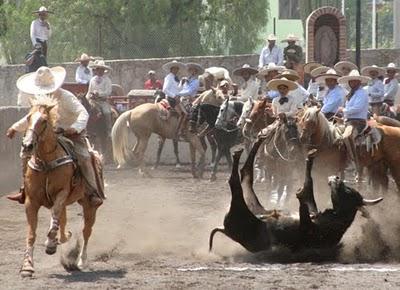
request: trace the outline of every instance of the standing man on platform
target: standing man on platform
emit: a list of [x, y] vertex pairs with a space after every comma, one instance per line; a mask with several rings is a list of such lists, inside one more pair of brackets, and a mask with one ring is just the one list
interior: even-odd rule
[[51, 35], [51, 28], [49, 22], [47, 21], [48, 15], [48, 14], [53, 12], [47, 10], [47, 8], [43, 6], [37, 10], [32, 13], [37, 14], [38, 18], [36, 20], [32, 21], [30, 29], [30, 35], [33, 47], [34, 45], [35, 47], [36, 43], [40, 43], [42, 46], [43, 55], [47, 58], [48, 42], [49, 39]]
[[263, 48], [260, 54], [258, 67], [261, 68], [269, 64], [269, 63], [273, 63], [278, 66], [281, 66], [283, 63], [283, 50], [279, 47], [276, 44], [277, 37], [275, 35], [271, 34], [267, 37], [266, 41], [267, 41], [268, 45]]

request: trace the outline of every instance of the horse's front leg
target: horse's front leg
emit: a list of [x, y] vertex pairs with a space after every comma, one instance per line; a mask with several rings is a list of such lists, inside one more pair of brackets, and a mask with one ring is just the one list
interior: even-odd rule
[[35, 239], [36, 241], [36, 233], [38, 218], [38, 211], [40, 207], [30, 201], [28, 196], [25, 203], [25, 209], [28, 225], [27, 237], [26, 242], [26, 249], [22, 266], [20, 272], [21, 277], [32, 277], [34, 270], [33, 254]]
[[60, 228], [60, 221], [62, 214], [65, 209], [66, 200], [70, 191], [69, 187], [62, 190], [57, 193], [54, 202], [53, 206], [51, 209], [51, 218], [50, 227], [47, 235], [47, 239], [45, 243], [46, 248], [45, 251], [47, 254], [52, 255], [56, 252], [58, 244], [57, 234]]
[[67, 220], [66, 207], [63, 208], [60, 218], [60, 242], [61, 244], [66, 242], [71, 238], [72, 234], [69, 230], [67, 233], [66, 228]]
[[179, 144], [177, 139], [173, 139], [172, 142], [173, 142], [174, 152], [176, 159], [176, 167], [181, 167], [181, 164], [179, 156]]

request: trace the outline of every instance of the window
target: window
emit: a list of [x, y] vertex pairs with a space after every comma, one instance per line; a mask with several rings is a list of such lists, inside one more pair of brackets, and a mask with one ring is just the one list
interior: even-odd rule
[[300, 19], [300, 9], [299, 0], [279, 0], [279, 19]]

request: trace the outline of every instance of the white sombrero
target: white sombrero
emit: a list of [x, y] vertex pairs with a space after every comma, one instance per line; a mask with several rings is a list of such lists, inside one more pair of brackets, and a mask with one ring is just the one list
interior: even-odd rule
[[176, 61], [178, 60], [174, 60], [172, 61], [167, 63], [162, 66], [163, 70], [167, 72], [170, 72], [171, 68], [176, 67], [180, 69], [178, 70], [184, 70], [186, 67], [184, 63], [180, 62]]
[[318, 67], [314, 69], [310, 72], [310, 75], [314, 78], [318, 76], [319, 75], [326, 73], [330, 68], [330, 67], [325, 66], [322, 66]]
[[382, 68], [375, 65], [371, 65], [373, 66], [367, 66], [362, 68], [361, 70], [361, 74], [365, 76], [369, 76], [370, 74], [370, 72], [374, 71], [378, 73], [378, 76], [380, 76], [384, 75], [386, 71]]
[[280, 42], [296, 41], [300, 40], [299, 39], [298, 37], [293, 34], [287, 34], [289, 35], [285, 38], [287, 39], [285, 39]]
[[341, 76], [333, 69], [329, 69], [326, 73], [320, 75], [315, 78], [315, 81], [321, 83], [325, 82], [326, 79], [334, 79], [338, 80]]
[[300, 79], [300, 77], [296, 71], [289, 69], [285, 69], [282, 73], [275, 77], [278, 78], [284, 78], [294, 82]]
[[18, 79], [16, 84], [18, 89], [23, 92], [28, 94], [37, 95], [49, 94], [52, 93], [61, 87], [64, 81], [66, 76], [66, 72], [64, 68], [59, 66], [51, 68], [46, 67], [42, 66], [35, 72], [29, 73], [22, 76]]
[[276, 41], [277, 39], [276, 35], [272, 34], [269, 34], [267, 38], [265, 39], [268, 41]]
[[243, 76], [242, 75], [245, 71], [249, 72], [250, 75], [254, 75], [258, 73], [258, 70], [254, 68], [250, 67], [250, 65], [246, 64], [245, 64], [240, 68], [238, 68], [233, 71], [233, 75], [239, 76]]
[[350, 71], [355, 69], [358, 70], [358, 69], [357, 65], [351, 62], [347, 61], [340, 61], [334, 65], [334, 68], [337, 73], [343, 76], [344, 75], [344, 71], [342, 70], [346, 69]]
[[280, 72], [284, 70], [286, 68], [282, 66], [278, 66], [274, 63], [269, 63], [268, 65], [260, 69], [257, 75], [258, 76], [264, 76], [268, 74], [269, 72], [274, 71]]
[[271, 90], [278, 90], [278, 87], [282, 85], [287, 86], [290, 91], [298, 88], [298, 86], [296, 83], [285, 78], [280, 78], [278, 79], [274, 79], [268, 82], [267, 84], [267, 88]]
[[230, 85], [229, 81], [228, 81], [224, 79], [225, 80], [221, 80], [223, 81], [219, 82], [218, 86], [219, 88], [223, 86], [228, 85], [229, 86]]
[[94, 69], [101, 68], [102, 68], [108, 71], [113, 69], [111, 69], [111, 67], [106, 65], [104, 61], [105, 60], [96, 60], [91, 64], [89, 65], [91, 69], [96, 70]]
[[82, 53], [80, 57], [76, 59], [75, 58], [75, 62], [88, 61], [95, 60], [87, 54], [86, 53]]
[[186, 63], [185, 65], [187, 70], [191, 69], [195, 69], [197, 71], [197, 75], [202, 74], [204, 71], [204, 69], [200, 64], [196, 63]]
[[350, 81], [353, 80], [357, 80], [361, 81], [361, 83], [365, 84], [369, 82], [372, 79], [369, 77], [360, 75], [359, 71], [356, 68], [349, 73], [349, 75], [340, 77], [338, 80], [338, 82], [342, 84], [346, 84]]
[[39, 14], [40, 13], [53, 13], [53, 12], [48, 10], [45, 6], [41, 6], [37, 11], [31, 12], [35, 14], [35, 13]]
[[400, 68], [395, 65], [397, 64], [393, 63], [389, 63], [387, 66], [387, 67], [382, 68], [386, 70], [386, 72], [389, 70], [393, 70], [397, 72], [399, 72], [400, 70]]
[[304, 73], [310, 74], [311, 71], [317, 68], [322, 66], [323, 65], [317, 62], [309, 62], [305, 64], [304, 63], [303, 69]]

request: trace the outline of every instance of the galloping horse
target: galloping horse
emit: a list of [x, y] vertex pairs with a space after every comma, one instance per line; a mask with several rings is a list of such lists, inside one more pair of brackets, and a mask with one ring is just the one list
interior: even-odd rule
[[[149, 139], [152, 133], [159, 134], [161, 138], [172, 139], [176, 138], [179, 115], [172, 110], [169, 119], [163, 120], [160, 116], [160, 104], [146, 103], [140, 105], [133, 109], [125, 112], [119, 116], [112, 129], [112, 140], [114, 159], [118, 164], [119, 167], [124, 166], [131, 157], [133, 152], [133, 158], [138, 162], [139, 168], [139, 173], [145, 176], [150, 176], [145, 167], [144, 157]], [[205, 152], [198, 136], [189, 132], [185, 127], [185, 139], [189, 142], [190, 148], [192, 166], [191, 168], [193, 177], [197, 178], [202, 176], [204, 169]], [[129, 131], [133, 132], [137, 139], [136, 143], [131, 154], [129, 136]], [[200, 161], [196, 169], [196, 151], [200, 152]]]
[[[72, 157], [58, 141], [58, 137], [53, 130], [55, 119], [55, 112], [51, 109], [55, 106], [47, 101], [33, 106], [27, 117], [29, 125], [22, 144], [24, 153], [32, 155], [24, 180], [26, 197], [25, 206], [28, 224], [27, 245], [20, 276], [30, 277], [34, 274], [33, 259], [33, 250], [36, 237], [36, 232], [38, 220], [38, 212], [41, 206], [51, 209], [51, 222], [46, 241], [46, 253], [50, 255], [55, 254], [58, 243], [65, 243], [72, 235], [66, 231], [66, 206], [76, 202], [82, 206], [84, 221], [83, 233], [84, 243], [80, 252], [78, 266], [81, 267], [85, 265], [87, 260], [87, 250], [88, 242], [95, 221], [97, 208], [91, 205], [86, 194], [86, 182], [77, 171]], [[102, 166], [97, 162], [97, 166], [100, 171]], [[59, 231], [60, 238], [56, 239]]]

